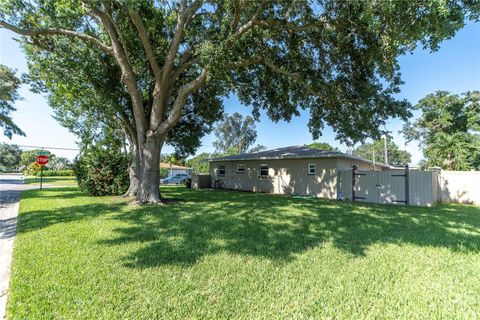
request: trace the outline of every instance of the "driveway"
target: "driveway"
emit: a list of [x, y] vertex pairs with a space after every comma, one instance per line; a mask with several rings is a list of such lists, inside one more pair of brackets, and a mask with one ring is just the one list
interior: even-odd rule
[[7, 300], [7, 296], [9, 281], [10, 268], [12, 257], [14, 239], [16, 232], [17, 221], [20, 191], [32, 188], [32, 186], [23, 184], [22, 178], [22, 174], [1, 174], [0, 177], [0, 319], [4, 319]]

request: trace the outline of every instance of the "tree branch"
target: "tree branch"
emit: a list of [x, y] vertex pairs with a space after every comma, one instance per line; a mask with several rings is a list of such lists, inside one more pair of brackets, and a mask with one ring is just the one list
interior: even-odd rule
[[131, 18], [138, 32], [140, 38], [148, 59], [150, 65], [154, 73], [156, 80], [160, 82], [160, 74], [161, 70], [155, 57], [153, 49], [150, 43], [148, 33], [138, 13], [131, 9], [130, 8], [129, 13]]
[[92, 15], [103, 24], [111, 39], [114, 56], [122, 72], [122, 80], [127, 87], [130, 97], [131, 97], [139, 144], [142, 144], [144, 141], [147, 125], [145, 117], [145, 112], [142, 99], [136, 81], [136, 77], [129, 62], [112, 20], [103, 12], [95, 8], [92, 8]]
[[182, 115], [182, 110], [185, 104], [188, 97], [202, 86], [206, 82], [208, 73], [208, 69], [203, 69], [201, 73], [197, 78], [186, 84], [181, 88], [176, 98], [172, 109], [167, 119], [160, 124], [156, 130], [151, 133], [153, 134], [157, 134], [161, 135], [165, 134], [175, 125]]
[[155, 91], [159, 94], [154, 94], [154, 100], [150, 120], [150, 128], [157, 128], [164, 119], [165, 107], [168, 102], [168, 92], [167, 88], [172, 85], [167, 83], [168, 81], [172, 82], [176, 81], [171, 76], [177, 54], [184, 35], [184, 31], [195, 12], [201, 4], [201, 0], [196, 1], [193, 5], [187, 7], [186, 0], [183, 0], [180, 5], [175, 32], [161, 72], [161, 79], [155, 85]]
[[65, 29], [55, 28], [28, 29], [19, 28], [4, 21], [0, 21], [0, 25], [1, 27], [12, 31], [18, 34], [25, 36], [31, 37], [39, 35], [60, 35], [74, 37], [78, 38], [86, 42], [90, 42], [99, 48], [103, 51], [109, 54], [113, 53], [112, 47], [106, 45], [98, 39], [92, 36], [82, 33]]
[[266, 66], [276, 73], [283, 74], [296, 81], [305, 88], [308, 92], [314, 96], [320, 96], [320, 94], [299, 75], [297, 73], [293, 73], [283, 68], [276, 65], [271, 61], [266, 58], [262, 57], [253, 57], [251, 58], [237, 61], [232, 63], [231, 66], [234, 68], [244, 68], [254, 64], [262, 64]]

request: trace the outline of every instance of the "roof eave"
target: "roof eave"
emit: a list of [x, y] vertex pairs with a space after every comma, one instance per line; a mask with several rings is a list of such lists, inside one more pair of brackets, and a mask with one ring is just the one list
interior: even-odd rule
[[[272, 160], [305, 159], [333, 158], [345, 158], [364, 162], [373, 164], [373, 161], [353, 156], [346, 154], [338, 154], [330, 153], [332, 154], [316, 155], [301, 156], [295, 155], [289, 156], [265, 157], [245, 158], [239, 159], [217, 158], [207, 160], [210, 162], [241, 161], [251, 161]], [[379, 163], [374, 164], [383, 167], [392, 168], [392, 166]]]

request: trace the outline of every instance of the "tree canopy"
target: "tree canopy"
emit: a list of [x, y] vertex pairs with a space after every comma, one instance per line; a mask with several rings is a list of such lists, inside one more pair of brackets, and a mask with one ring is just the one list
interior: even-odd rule
[[13, 121], [10, 115], [15, 110], [14, 103], [21, 98], [20, 97], [18, 92], [21, 82], [20, 78], [17, 78], [14, 71], [8, 67], [0, 64], [0, 127], [2, 127], [4, 131], [4, 135], [11, 139], [13, 134], [25, 136], [25, 134]]
[[306, 144], [305, 146], [310, 148], [323, 150], [327, 151], [331, 151], [340, 152], [340, 150], [336, 147], [331, 146], [329, 143], [323, 142], [312, 142], [314, 143]]
[[[310, 110], [309, 128], [314, 138], [318, 138], [325, 124], [331, 125], [341, 141], [357, 141], [380, 134], [380, 129], [389, 117], [407, 118], [410, 114], [408, 102], [394, 99], [402, 82], [397, 57], [413, 50], [418, 44], [436, 51], [441, 41], [452, 36], [469, 19], [478, 19], [479, 6], [476, 2], [464, 1], [415, 2], [407, 1], [254, 1], [218, 0], [214, 1], [188, 0], [159, 2], [133, 1], [39, 1], [11, 0], [0, 4], [0, 26], [22, 35], [29, 62], [61, 53], [69, 61], [65, 65], [72, 75], [78, 74], [86, 86], [95, 88], [99, 73], [92, 73], [96, 62], [105, 60], [111, 68], [100, 67], [100, 79], [109, 77], [103, 72], [108, 72], [127, 99], [130, 110], [120, 125], [130, 137], [136, 165], [134, 170], [138, 176], [139, 186], [130, 189], [140, 202], [160, 202], [158, 165], [161, 147], [171, 139], [180, 139], [179, 147], [194, 145], [196, 137], [189, 128], [202, 132], [221, 114], [222, 98], [234, 92], [242, 104], [251, 106], [256, 118], [263, 109], [272, 120], [289, 120], [303, 109]], [[39, 72], [38, 77], [46, 83], [48, 91], [63, 89], [49, 86], [50, 76]], [[93, 75], [90, 80], [81, 73], [86, 70]], [[98, 122], [105, 115], [98, 112]], [[84, 58], [90, 65], [85, 67]]]
[[467, 92], [460, 95], [454, 94], [444, 91], [438, 91], [421, 99], [414, 109], [421, 111], [420, 117], [414, 121], [406, 123], [403, 129], [404, 136], [409, 141], [417, 140], [426, 158], [426, 166], [436, 166], [451, 170], [466, 170], [480, 168], [480, 91]]
[[20, 166], [21, 156], [22, 152], [19, 146], [17, 145], [4, 143], [0, 143], [0, 171], [6, 171], [11, 170]]
[[[355, 156], [360, 157], [365, 159], [374, 160], [378, 163], [385, 163], [385, 138], [381, 138], [383, 139], [376, 140], [370, 143], [365, 143], [356, 148], [354, 148], [352, 154]], [[411, 162], [411, 154], [405, 150], [400, 149], [398, 145], [394, 143], [391, 139], [387, 139], [387, 154], [388, 164], [398, 166], [402, 166]], [[375, 159], [373, 159], [373, 154], [375, 154]]]
[[226, 155], [240, 154], [252, 152], [257, 152], [262, 150], [266, 147], [259, 145], [251, 148], [255, 143], [257, 136], [255, 121], [253, 117], [249, 116], [244, 117], [238, 113], [234, 113], [231, 115], [225, 115], [222, 121], [218, 123], [214, 130], [214, 133], [217, 139], [212, 143], [216, 149], [216, 153]]

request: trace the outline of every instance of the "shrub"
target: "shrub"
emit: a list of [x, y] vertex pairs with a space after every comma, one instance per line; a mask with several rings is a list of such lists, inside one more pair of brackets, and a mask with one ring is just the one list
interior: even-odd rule
[[187, 178], [185, 181], [185, 186], [190, 189], [191, 189], [192, 185], [192, 181], [191, 178]]
[[119, 152], [114, 152], [103, 150], [97, 150], [87, 154], [83, 154], [76, 159], [74, 163], [74, 171], [80, 190], [87, 192], [92, 195], [96, 196], [111, 195], [119, 195], [125, 193], [129, 185], [129, 180], [128, 169], [130, 162], [130, 157], [124, 155]]
[[[58, 176], [73, 176], [75, 175], [74, 171], [70, 169], [60, 170], [52, 170], [45, 167], [43, 169], [43, 176], [45, 177]], [[27, 166], [23, 172], [24, 175], [32, 175], [38, 177], [40, 177], [41, 173], [41, 166], [35, 162], [32, 162]]]

